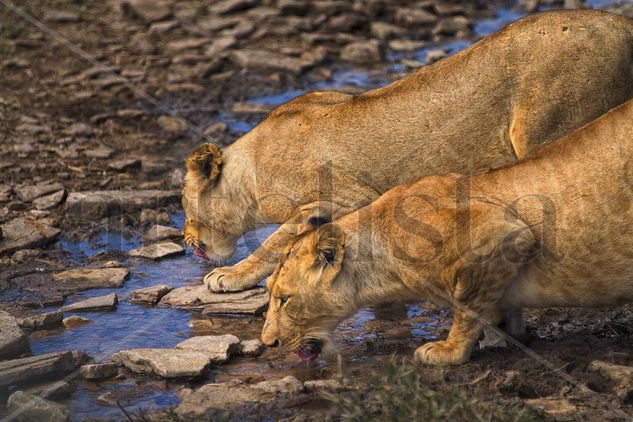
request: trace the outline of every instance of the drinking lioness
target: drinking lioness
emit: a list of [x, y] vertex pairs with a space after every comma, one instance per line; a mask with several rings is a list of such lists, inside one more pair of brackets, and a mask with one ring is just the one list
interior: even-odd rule
[[322, 350], [328, 334], [339, 322], [363, 306], [388, 300], [417, 300], [425, 298], [453, 307], [453, 324], [446, 340], [427, 343], [416, 350], [415, 357], [421, 362], [455, 364], [467, 361], [484, 323], [497, 324], [503, 321], [509, 334], [519, 337], [524, 333], [521, 307], [582, 306], [613, 306], [633, 300], [633, 104], [631, 100], [563, 139], [544, 148], [533, 157], [479, 176], [462, 176], [455, 174], [428, 177], [393, 188], [371, 204], [332, 223], [318, 225], [318, 218], [303, 227], [303, 232], [286, 246], [280, 261], [268, 282], [271, 298], [262, 338], [267, 345], [281, 344], [297, 350], [304, 359], [312, 359]]
[[511, 162], [589, 122], [633, 96], [633, 20], [597, 10], [548, 12], [525, 17], [455, 55], [423, 68], [388, 86], [355, 96], [334, 92], [316, 92], [304, 95], [276, 109], [253, 130], [231, 145], [221, 150], [213, 144], [200, 145], [188, 158], [183, 200], [186, 216], [184, 232], [186, 241], [198, 255], [220, 263], [232, 256], [239, 236], [261, 224], [283, 224], [251, 256], [231, 267], [216, 268], [205, 277], [205, 284], [213, 291], [231, 291], [252, 287], [273, 271], [282, 247], [296, 231], [298, 225], [315, 215], [329, 215], [336, 218], [366, 205], [392, 187], [422, 176], [453, 171], [471, 173], [481, 172]]

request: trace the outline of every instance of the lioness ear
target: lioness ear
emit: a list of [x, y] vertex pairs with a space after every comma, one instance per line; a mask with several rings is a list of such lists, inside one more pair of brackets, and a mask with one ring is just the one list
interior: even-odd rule
[[314, 242], [314, 266], [323, 269], [334, 268], [338, 269], [342, 263], [344, 252], [345, 234], [341, 227], [336, 224], [330, 223], [319, 227], [315, 233]]
[[200, 182], [204, 181], [208, 182], [208, 186], [212, 186], [216, 181], [220, 174], [222, 166], [222, 159], [221, 150], [215, 145], [211, 143], [207, 143], [199, 146], [190, 154], [186, 160], [187, 178], [196, 178]]

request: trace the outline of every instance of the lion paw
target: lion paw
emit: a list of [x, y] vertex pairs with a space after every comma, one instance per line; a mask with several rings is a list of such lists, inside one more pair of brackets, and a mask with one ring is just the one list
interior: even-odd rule
[[445, 341], [438, 341], [436, 342], [429, 342], [418, 348], [415, 353], [415, 358], [418, 362], [430, 364], [460, 364], [468, 361], [470, 355], [455, 347], [451, 346]]
[[220, 267], [213, 270], [205, 276], [204, 283], [211, 292], [216, 292], [220, 293], [225, 292], [232, 292], [241, 291], [255, 286], [259, 280], [254, 277], [252, 273], [245, 272], [235, 267]]

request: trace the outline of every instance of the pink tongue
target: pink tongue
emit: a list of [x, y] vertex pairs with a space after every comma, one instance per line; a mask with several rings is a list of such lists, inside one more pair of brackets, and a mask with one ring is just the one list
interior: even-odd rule
[[296, 353], [298, 357], [301, 362], [310, 362], [314, 360], [318, 357], [318, 353], [315, 353], [307, 351], [299, 351], [301, 352], [296, 352]]
[[208, 261], [209, 259], [203, 251], [197, 248], [193, 248], [193, 251], [194, 255], [204, 260]]

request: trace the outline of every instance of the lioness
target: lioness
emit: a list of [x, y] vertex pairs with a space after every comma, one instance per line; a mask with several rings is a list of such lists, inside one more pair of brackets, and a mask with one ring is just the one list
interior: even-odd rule
[[447, 340], [427, 343], [416, 350], [415, 357], [422, 362], [455, 364], [467, 361], [484, 323], [496, 324], [503, 320], [510, 336], [522, 337], [524, 329], [521, 307], [580, 306], [612, 306], [633, 300], [633, 103], [632, 99], [587, 126], [536, 153], [534, 157], [480, 176], [432, 176], [393, 188], [370, 205], [330, 223], [315, 228], [304, 224], [304, 232], [288, 244], [275, 271], [268, 281], [271, 299], [261, 339], [268, 345], [282, 344], [297, 350], [303, 359], [313, 359], [321, 350], [329, 332], [341, 321], [363, 306], [388, 300], [417, 300], [425, 298], [454, 307], [453, 324]]
[[453, 56], [426, 67], [388, 86], [355, 96], [334, 92], [315, 92], [304, 95], [277, 108], [253, 130], [223, 150], [212, 144], [201, 145], [186, 160], [187, 171], [182, 198], [186, 214], [185, 239], [197, 255], [219, 263], [224, 262], [234, 253], [237, 238], [261, 224], [284, 223], [253, 254], [232, 267], [216, 268], [205, 277], [205, 282], [212, 291], [233, 291], [251, 287], [273, 271], [281, 249], [300, 224], [315, 215], [328, 215], [336, 218], [366, 205], [392, 187], [425, 175], [455, 172], [477, 173], [511, 162], [570, 132], [633, 96], [633, 20], [601, 11], [548, 11], [524, 18]]

